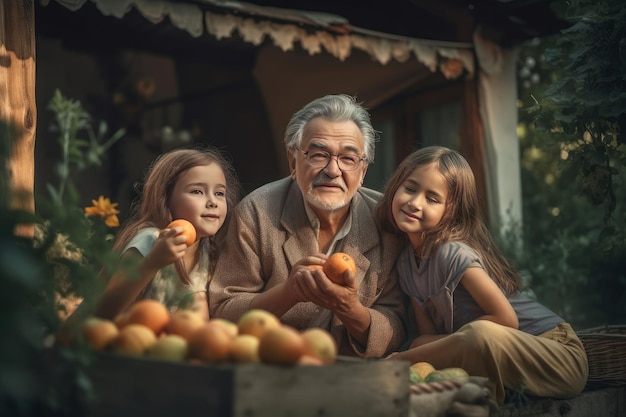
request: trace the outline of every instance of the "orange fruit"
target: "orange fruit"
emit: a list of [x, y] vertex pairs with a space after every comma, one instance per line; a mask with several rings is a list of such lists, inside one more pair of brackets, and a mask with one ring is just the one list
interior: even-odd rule
[[304, 354], [319, 359], [322, 363], [329, 364], [335, 362], [337, 356], [338, 350], [335, 340], [329, 332], [321, 328], [309, 328], [302, 333], [302, 336], [305, 342], [305, 349]]
[[195, 228], [192, 223], [184, 219], [176, 219], [169, 223], [166, 228], [182, 227], [183, 231], [179, 235], [183, 234], [186, 238], [186, 245], [189, 246], [193, 244], [196, 240], [196, 232]]
[[171, 314], [170, 319], [164, 329], [166, 333], [180, 336], [185, 339], [189, 339], [189, 337], [194, 331], [202, 326], [205, 322], [201, 315], [192, 310], [186, 309], [178, 309]]
[[222, 327], [230, 336], [234, 338], [239, 335], [238, 334], [238, 325], [235, 323], [226, 319], [220, 318], [212, 318], [214, 319], [210, 319], [210, 322], [217, 325]]
[[231, 347], [230, 359], [236, 363], [256, 363], [260, 362], [258, 350], [260, 341], [257, 337], [246, 334], [236, 336]]
[[436, 370], [434, 366], [427, 362], [415, 362], [410, 367], [411, 373], [415, 373], [417, 377], [419, 382], [424, 381], [428, 375]]
[[183, 361], [187, 356], [188, 343], [187, 340], [180, 336], [172, 334], [161, 336], [147, 351], [145, 355], [152, 358], [176, 361]]
[[342, 252], [338, 252], [331, 255], [326, 261], [323, 267], [323, 270], [330, 280], [339, 284], [344, 284], [343, 275], [346, 271], [351, 271], [353, 274], [356, 273], [356, 265], [352, 257]]
[[293, 328], [287, 325], [280, 325], [279, 327], [268, 329], [260, 339], [258, 348], [259, 356], [262, 362], [269, 364], [274, 364], [287, 365], [296, 364], [304, 353], [305, 349], [305, 342], [300, 332]]
[[94, 351], [102, 350], [108, 347], [119, 334], [119, 330], [113, 321], [96, 317], [88, 317], [82, 324], [81, 329], [84, 340], [91, 346]]
[[280, 320], [273, 314], [265, 310], [259, 309], [252, 309], [245, 312], [239, 319], [237, 323], [239, 334], [249, 334], [259, 338], [261, 338], [266, 331], [280, 326], [281, 324]]
[[157, 335], [161, 333], [164, 330], [170, 319], [170, 313], [166, 306], [157, 300], [149, 299], [142, 299], [131, 306], [128, 312], [128, 316], [126, 322], [126, 326], [132, 324], [140, 324], [145, 326], [152, 330]]
[[134, 356], [142, 356], [156, 343], [157, 339], [153, 331], [149, 328], [140, 324], [129, 324], [122, 328], [116, 338], [112, 341], [111, 346], [112, 351], [116, 353]]
[[192, 333], [189, 337], [188, 342], [188, 358], [203, 361], [217, 363], [226, 361], [230, 358], [231, 347], [233, 343], [233, 338], [222, 326], [209, 322], [203, 325]]

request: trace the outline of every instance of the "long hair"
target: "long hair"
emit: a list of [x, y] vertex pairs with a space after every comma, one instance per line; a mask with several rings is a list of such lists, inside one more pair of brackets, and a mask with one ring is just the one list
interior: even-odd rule
[[458, 152], [442, 146], [431, 146], [414, 151], [403, 160], [387, 183], [383, 196], [378, 203], [375, 214], [377, 222], [383, 229], [397, 234], [401, 234], [392, 214], [392, 201], [398, 189], [417, 167], [434, 164], [445, 180], [448, 192], [443, 216], [438, 225], [424, 235], [424, 251], [420, 256], [428, 258], [443, 242], [454, 241], [464, 242], [478, 253], [485, 265], [489, 274], [508, 295], [523, 287], [518, 274], [498, 248], [486, 224], [479, 200], [474, 174], [466, 159]]
[[227, 213], [224, 223], [216, 235], [201, 239], [199, 248], [203, 247], [203, 239], [209, 239], [210, 245], [209, 256], [210, 264], [209, 277], [212, 276], [219, 253], [219, 249], [217, 243], [218, 235], [222, 234], [230, 219], [232, 210], [239, 200], [241, 191], [238, 177], [229, 159], [217, 149], [209, 146], [201, 148], [185, 149], [176, 149], [161, 155], [152, 163], [147, 172], [141, 189], [131, 208], [131, 215], [117, 234], [113, 249], [120, 252], [140, 230], [147, 227], [165, 228], [173, 219], [169, 206], [172, 193], [175, 185], [181, 174], [194, 167], [208, 165], [214, 162], [221, 167], [226, 179], [226, 191]]
[[292, 116], [287, 125], [284, 136], [284, 141], [288, 150], [293, 151], [301, 145], [304, 130], [309, 121], [317, 117], [321, 117], [327, 120], [336, 122], [353, 121], [357, 126], [364, 138], [364, 158], [368, 164], [374, 162], [375, 148], [375, 143], [378, 139], [378, 133], [372, 126], [369, 113], [362, 105], [356, 101], [356, 98], [345, 94], [339, 94], [337, 95], [327, 95], [312, 101], [306, 105]]

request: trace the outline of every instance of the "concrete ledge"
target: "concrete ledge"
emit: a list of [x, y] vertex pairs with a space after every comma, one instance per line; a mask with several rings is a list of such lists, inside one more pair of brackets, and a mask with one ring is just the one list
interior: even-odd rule
[[626, 386], [608, 387], [600, 389], [585, 391], [579, 396], [569, 399], [564, 400], [554, 399], [534, 399], [527, 404], [521, 406], [510, 403], [504, 404], [499, 411], [498, 416], [503, 417], [561, 417], [565, 416], [570, 417], [622, 417], [626, 416]]

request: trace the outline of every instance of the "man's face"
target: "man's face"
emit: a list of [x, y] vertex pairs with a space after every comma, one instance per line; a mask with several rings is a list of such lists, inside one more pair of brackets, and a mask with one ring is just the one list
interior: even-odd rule
[[[311, 120], [304, 129], [300, 151], [288, 152], [291, 174], [298, 184], [307, 202], [318, 216], [324, 212], [337, 211], [348, 207], [354, 194], [362, 184], [367, 168], [367, 163], [359, 159], [363, 157], [364, 149], [364, 139], [356, 124], [352, 121], [334, 122], [319, 117]], [[356, 161], [356, 169], [349, 171], [344, 170], [352, 161]], [[330, 157], [329, 163], [324, 167], [324, 154], [339, 155]], [[344, 167], [343, 172], [339, 167], [339, 163]], [[323, 166], [316, 167], [311, 164]]]

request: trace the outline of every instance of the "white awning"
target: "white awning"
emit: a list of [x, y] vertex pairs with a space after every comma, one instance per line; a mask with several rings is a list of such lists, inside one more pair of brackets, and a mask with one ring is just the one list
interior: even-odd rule
[[[173, 25], [195, 37], [201, 37], [205, 32], [218, 39], [234, 37], [237, 33], [243, 41], [259, 46], [266, 38], [283, 51], [291, 51], [297, 42], [311, 56], [325, 51], [342, 62], [349, 57], [353, 48], [365, 51], [376, 61], [383, 65], [393, 60], [405, 62], [414, 57], [432, 72], [440, 70], [446, 78], [452, 79], [460, 76], [465, 69], [470, 77], [474, 74], [473, 44], [425, 40], [384, 33], [353, 26], [343, 17], [326, 13], [261, 6], [245, 2], [213, 0], [199, 0], [192, 2], [165, 0], [90, 0], [103, 15], [121, 18], [135, 7], [146, 19], [155, 24], [168, 17]], [[72, 11], [80, 9], [88, 0], [55, 0]], [[210, 6], [211, 11], [203, 10], [202, 5]]]

